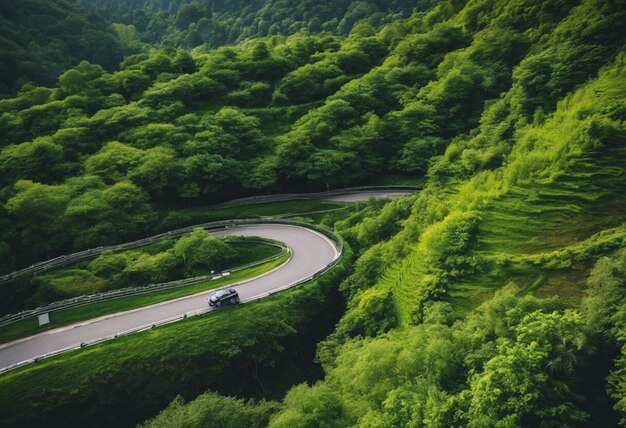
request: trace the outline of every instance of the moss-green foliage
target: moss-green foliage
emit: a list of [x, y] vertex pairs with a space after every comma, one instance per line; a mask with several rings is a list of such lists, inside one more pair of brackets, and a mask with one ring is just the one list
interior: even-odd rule
[[267, 426], [270, 417], [279, 407], [279, 403], [263, 401], [257, 403], [234, 398], [221, 396], [215, 393], [205, 393], [186, 405], [180, 395], [164, 410], [155, 418], [148, 421], [140, 426], [146, 428], [203, 427], [238, 428], [242, 427], [259, 428]]
[[[318, 357], [326, 367], [326, 379], [312, 387], [298, 386], [285, 399], [286, 408], [272, 420], [272, 426], [301, 426], [311, 420], [310, 409], [313, 402], [334, 403], [328, 410], [333, 417], [315, 416], [315, 422], [332, 426], [528, 426], [558, 424], [615, 424], [611, 400], [617, 400], [616, 409], [623, 411], [622, 366], [619, 315], [609, 315], [620, 302], [621, 262], [600, 262], [589, 283], [596, 288], [594, 328], [589, 328], [588, 312], [565, 308], [580, 305], [590, 270], [598, 258], [626, 245], [624, 203], [626, 135], [624, 102], [626, 95], [624, 33], [615, 27], [626, 11], [609, 1], [545, 2], [538, 9], [526, 2], [475, 2], [468, 3], [459, 14], [451, 3], [444, 3], [424, 20], [445, 19], [449, 35], [454, 25], [477, 31], [469, 46], [439, 58], [438, 79], [416, 93], [414, 129], [423, 125], [427, 117], [434, 128], [448, 120], [455, 136], [442, 155], [431, 159], [426, 187], [416, 198], [400, 233], [365, 250], [355, 265], [355, 272], [341, 285], [349, 299], [348, 310], [334, 334], [319, 347]], [[473, 110], [471, 104], [460, 114], [453, 104], [462, 97], [486, 97], [499, 83], [508, 89], [495, 100]], [[483, 60], [497, 54], [503, 67], [472, 73], [472, 60]], [[374, 295], [396, 314], [360, 310]], [[594, 345], [612, 322], [609, 338], [597, 349]], [[503, 45], [484, 43], [501, 31]], [[519, 287], [496, 291], [512, 281]], [[615, 356], [618, 364], [605, 383]], [[559, 301], [536, 298], [559, 295]], [[603, 281], [613, 285], [607, 290], [600, 288]], [[479, 78], [463, 87], [464, 79]], [[391, 321], [399, 325], [387, 333]], [[456, 90], [438, 94], [444, 87]], [[452, 325], [451, 317], [461, 318]]]
[[[556, 301], [542, 300], [530, 296], [518, 297], [515, 288], [506, 288], [466, 318], [454, 322], [447, 307], [441, 304], [427, 308], [424, 323], [403, 331], [386, 333], [373, 339], [353, 339], [342, 346], [336, 359], [326, 366], [327, 374], [325, 381], [309, 387], [302, 385], [291, 390], [285, 400], [285, 407], [269, 424], [273, 427], [302, 426], [313, 419], [316, 424], [331, 426], [512, 426], [556, 423], [571, 424], [587, 420], [584, 413], [575, 407], [584, 401], [585, 386], [580, 385], [581, 370], [579, 364], [588, 351], [582, 317], [574, 311], [560, 309]], [[316, 402], [329, 411], [310, 413]]]
[[6, 97], [13, 94], [28, 82], [40, 85], [51, 85], [55, 83], [57, 76], [70, 67], [74, 66], [84, 59], [111, 69], [116, 67], [128, 49], [113, 29], [102, 19], [82, 9], [75, 2], [66, 0], [26, 0], [14, 3], [3, 2], [0, 12], [0, 55], [2, 59], [0, 66], [0, 97]]
[[[94, 10], [112, 22], [121, 23], [118, 27], [150, 43], [159, 44], [163, 42], [177, 46], [214, 48], [250, 38], [280, 34], [288, 35], [303, 31], [314, 33], [325, 31], [346, 35], [355, 27], [358, 31], [371, 31], [371, 26], [389, 22], [408, 15], [414, 10], [423, 11], [431, 7], [435, 2], [431, 0], [408, 1], [404, 0], [383, 1], [379, 0], [354, 1], [350, 0], [324, 0], [315, 2], [287, 0], [267, 0], [212, 2], [171, 0], [164, 1], [142, 0], [121, 1], [117, 0], [82, 0], [83, 4], [89, 9]], [[260, 56], [267, 55], [264, 50], [260, 49], [254, 54]]]
[[[208, 388], [226, 395], [279, 398], [295, 379], [314, 381], [320, 370], [310, 365], [315, 343], [327, 333], [336, 320], [342, 305], [336, 292], [336, 285], [344, 275], [350, 259], [346, 257], [342, 263], [326, 275], [311, 283], [257, 302], [182, 321], [79, 350], [10, 372], [0, 377], [0, 416], [4, 426], [34, 426], [46, 423], [55, 426], [81, 425], [98, 426], [130, 426], [155, 415], [179, 394], [188, 399], [193, 398]], [[211, 407], [195, 406], [190, 411], [201, 413], [200, 419], [210, 418]], [[267, 418], [267, 411], [276, 407], [270, 405], [258, 410], [249, 410], [247, 418], [254, 414]], [[232, 413], [233, 418], [246, 416]]]
[[[348, 213], [351, 209], [348, 203], [317, 200], [293, 200], [288, 201], [246, 205], [218, 208], [214, 207], [194, 208], [183, 210], [174, 210], [162, 213], [162, 219], [157, 227], [158, 231], [162, 232], [185, 226], [191, 226], [199, 223], [224, 220], [290, 216], [315, 212], [337, 210], [338, 215], [343, 216], [344, 211]], [[360, 209], [357, 205], [354, 209]], [[327, 214], [319, 213], [323, 216]]]
[[615, 401], [614, 407], [622, 417], [621, 421], [622, 425], [626, 422], [626, 381], [625, 373], [626, 359], [625, 337], [626, 325], [626, 251], [622, 249], [614, 255], [600, 259], [590, 274], [588, 295], [582, 307], [590, 326], [601, 339], [602, 350], [605, 354], [604, 358], [609, 361], [615, 357], [614, 365], [608, 379], [610, 394]]

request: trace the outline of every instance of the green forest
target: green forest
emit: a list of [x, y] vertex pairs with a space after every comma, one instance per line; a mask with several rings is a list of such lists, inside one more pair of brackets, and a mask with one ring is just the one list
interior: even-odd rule
[[[37, 0], [0, 2], [0, 275], [64, 254], [125, 242], [210, 220], [314, 212], [298, 219], [329, 228], [344, 240], [344, 256], [337, 266], [311, 283], [248, 305], [103, 344], [0, 375], [0, 419], [10, 426], [131, 426], [154, 427], [592, 427], [626, 425], [626, 28], [626, 5], [616, 0], [362, 0], [358, 1], [262, 0]], [[127, 253], [106, 253], [82, 264], [80, 276], [28, 275], [0, 285], [0, 316], [46, 302], [81, 292], [80, 284], [100, 290], [187, 277], [255, 257], [198, 229], [185, 237]], [[340, 205], [318, 202], [219, 211], [211, 205], [242, 197], [327, 190], [382, 184], [419, 184], [423, 189], [410, 196]], [[204, 337], [199, 331], [217, 324], [231, 327], [231, 339]]]

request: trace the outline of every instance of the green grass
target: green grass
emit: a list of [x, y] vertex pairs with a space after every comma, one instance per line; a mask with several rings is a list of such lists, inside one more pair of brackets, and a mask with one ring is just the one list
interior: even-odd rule
[[423, 265], [417, 252], [413, 252], [405, 258], [393, 264], [385, 270], [380, 281], [381, 285], [390, 289], [393, 295], [395, 304], [395, 308], [398, 318], [399, 327], [405, 327], [410, 324], [416, 300], [418, 300], [419, 288], [414, 286], [424, 273]]
[[106, 315], [133, 309], [182, 297], [252, 278], [269, 271], [283, 263], [288, 259], [290, 254], [286, 253], [278, 259], [234, 273], [227, 277], [216, 280], [204, 282], [187, 286], [148, 294], [101, 302], [50, 313], [50, 324], [39, 327], [36, 318], [31, 318], [0, 328], [0, 343], [6, 342], [44, 331], [78, 322]]
[[237, 254], [230, 264], [235, 267], [244, 265], [268, 258], [279, 254], [282, 250], [281, 248], [271, 245], [260, 243], [250, 242], [245, 238], [242, 240], [234, 239], [229, 241], [237, 251]]
[[[319, 279], [259, 301], [184, 320], [70, 352], [3, 374], [0, 378], [0, 417], [3, 427], [22, 426], [40, 426], [53, 420], [55, 426], [131, 426], [155, 414], [164, 407], [179, 393], [189, 399], [209, 389], [228, 395], [280, 398], [293, 383], [316, 381], [293, 372], [292, 367], [309, 367], [317, 342], [332, 329], [342, 305], [336, 300], [336, 286], [346, 272], [346, 263], [341, 263]], [[292, 377], [285, 380], [285, 371]]]
[[[496, 289], [509, 282], [515, 283], [521, 291], [543, 297], [558, 296], [565, 303], [575, 306], [584, 295], [588, 274], [597, 255], [607, 253], [623, 243], [626, 235], [623, 225], [626, 219], [623, 207], [626, 203], [626, 173], [615, 161], [626, 156], [626, 148], [611, 148], [593, 154], [582, 153], [572, 157], [567, 168], [549, 180], [535, 179], [513, 188], [503, 196], [492, 200], [480, 210], [482, 218], [475, 253], [485, 261], [486, 265], [481, 271], [454, 283], [450, 288], [450, 301], [464, 313], [493, 295]], [[506, 260], [505, 264], [496, 262]]]
[[626, 168], [621, 160], [626, 158], [623, 129], [618, 122], [607, 125], [607, 134], [595, 133], [591, 112], [603, 110], [602, 103], [622, 105], [624, 82], [610, 79], [603, 89], [603, 98], [597, 98], [598, 86], [592, 83], [562, 103], [556, 113], [544, 122], [519, 131], [513, 150], [501, 168], [476, 174], [473, 178], [437, 192], [437, 196], [431, 198], [432, 212], [413, 216], [417, 218], [429, 218], [429, 223], [420, 224], [424, 231], [437, 231], [451, 216], [466, 212], [475, 212], [480, 219], [470, 247], [454, 257], [471, 257], [472, 271], [456, 272], [436, 283], [429, 285], [428, 268], [423, 262], [438, 251], [437, 245], [428, 241], [428, 235], [422, 231], [420, 241], [404, 260], [397, 261], [386, 270], [378, 284], [392, 290], [401, 325], [410, 323], [410, 315], [424, 300], [423, 290], [443, 291], [457, 314], [462, 316], [493, 295], [496, 290], [510, 283], [515, 283], [521, 292], [543, 297], [557, 296], [568, 305], [576, 306], [584, 295], [589, 272], [596, 259], [626, 244]]
[[[14, 312], [23, 309], [28, 309], [45, 305], [54, 301], [122, 288], [139, 287], [151, 284], [150, 278], [138, 279], [129, 278], [123, 281], [112, 282], [91, 272], [90, 265], [94, 258], [74, 263], [68, 266], [37, 275], [36, 282], [38, 291], [33, 299], [20, 308], [16, 308]], [[228, 239], [236, 251], [234, 258], [228, 262], [225, 268], [229, 269], [255, 262], [280, 254], [281, 248], [244, 238], [233, 237]], [[173, 241], [168, 239], [152, 243], [149, 248], [141, 247], [122, 251], [117, 254], [125, 254], [128, 259], [135, 260], [144, 254], [152, 254], [168, 250], [171, 246]], [[176, 271], [171, 271], [168, 277], [164, 277], [157, 282], [173, 281], [192, 276], [208, 275], [212, 269], [208, 266], [199, 268], [191, 274], [185, 275], [181, 265]]]

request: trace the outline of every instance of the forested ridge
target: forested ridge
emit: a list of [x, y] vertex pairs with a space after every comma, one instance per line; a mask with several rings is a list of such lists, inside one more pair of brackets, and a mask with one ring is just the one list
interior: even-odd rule
[[13, 94], [26, 83], [53, 86], [60, 73], [84, 60], [97, 63], [108, 69], [115, 69], [125, 54], [130, 53], [111, 26], [102, 19], [81, 9], [77, 2], [72, 0], [23, 0], [17, 1], [1, 0], [0, 8], [0, 97], [7, 97]]
[[[445, 0], [429, 6], [424, 2], [339, 2], [332, 12], [324, 11], [330, 2], [98, 2], [100, 15], [123, 26], [136, 25], [134, 39], [153, 48], [124, 58], [118, 70], [109, 72], [86, 61], [60, 75], [56, 88], [26, 86], [13, 98], [0, 100], [0, 263], [4, 272], [63, 252], [132, 239], [184, 219], [188, 208], [252, 194], [326, 189], [401, 179], [425, 184], [420, 193], [386, 203], [372, 201], [323, 221], [341, 235], [354, 258], [339, 288], [348, 305], [334, 331], [317, 345], [316, 358], [325, 374], [317, 383], [293, 386], [283, 399], [260, 402], [222, 396], [218, 387], [186, 405], [180, 397], [145, 426], [354, 426], [613, 426], [626, 423], [626, 324], [626, 191], [626, 7], [618, 1]], [[17, 305], [27, 297], [18, 281], [0, 289], [4, 301]], [[366, 19], [353, 11], [369, 7], [379, 15]], [[210, 19], [232, 30], [228, 35]], [[201, 39], [189, 41], [195, 30]]]
[[374, 25], [389, 23], [401, 18], [407, 18], [412, 12], [428, 10], [436, 2], [432, 0], [394, 0], [390, 1], [374, 0], [325, 0], [317, 1], [305, 0], [257, 0], [241, 1], [205, 0], [167, 0], [163, 1], [147, 0], [81, 0], [87, 9], [95, 11], [110, 21], [115, 23], [129, 35], [140, 41], [152, 44], [163, 43], [183, 47], [210, 49], [250, 38], [281, 34], [289, 35], [304, 31], [312, 33], [327, 32], [340, 35], [347, 35], [358, 21], [365, 20]]

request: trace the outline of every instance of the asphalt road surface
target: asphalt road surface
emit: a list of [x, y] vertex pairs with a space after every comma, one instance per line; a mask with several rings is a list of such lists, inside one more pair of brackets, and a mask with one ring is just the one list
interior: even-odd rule
[[[188, 314], [192, 314], [208, 309], [207, 299], [214, 289], [206, 292], [161, 303], [121, 313], [113, 314], [63, 327], [0, 345], [0, 369], [50, 353], [77, 346], [82, 343], [110, 336], [134, 329], [144, 327]], [[262, 276], [230, 286], [238, 291], [242, 302], [289, 286], [309, 277], [323, 269], [340, 255], [330, 240], [321, 234], [306, 228], [289, 225], [266, 224], [260, 225], [241, 226], [210, 232], [217, 236], [235, 235], [242, 236], [257, 236], [283, 242], [291, 249], [292, 255], [289, 261], [278, 268]], [[352, 201], [364, 200], [370, 197], [393, 197], [405, 195], [411, 192], [386, 192], [382, 191], [341, 195], [330, 198], [337, 201]]]
[[[83, 342], [109, 336], [142, 326], [147, 326], [185, 314], [191, 314], [208, 307], [207, 297], [215, 290], [206, 292], [126, 312], [111, 315], [48, 331], [31, 337], [0, 345], [0, 369], [52, 352], [78, 345]], [[231, 235], [246, 236], [258, 236], [283, 242], [292, 250], [292, 256], [287, 263], [265, 275], [231, 286], [237, 290], [242, 301], [273, 291], [307, 278], [324, 268], [339, 255], [332, 242], [321, 234], [306, 228], [288, 225], [254, 225], [250, 226], [238, 226], [230, 229], [213, 232], [217, 236]]]
[[342, 202], [354, 202], [359, 201], [366, 200], [370, 197], [381, 198], [394, 198], [408, 195], [414, 193], [414, 191], [368, 191], [366, 192], [357, 192], [344, 194], [335, 196], [325, 197], [324, 199], [326, 200]]

